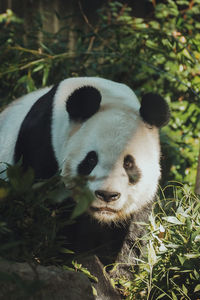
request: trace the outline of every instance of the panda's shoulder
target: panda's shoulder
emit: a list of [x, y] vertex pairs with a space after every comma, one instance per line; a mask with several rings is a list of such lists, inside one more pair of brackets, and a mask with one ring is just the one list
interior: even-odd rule
[[28, 112], [37, 100], [45, 94], [52, 88], [50, 87], [45, 87], [47, 88], [42, 88], [35, 91], [29, 93], [18, 98], [12, 102], [5, 108], [1, 114], [1, 117], [4, 118], [4, 116], [7, 117], [11, 114], [13, 114], [16, 116], [20, 116], [20, 115], [25, 117]]

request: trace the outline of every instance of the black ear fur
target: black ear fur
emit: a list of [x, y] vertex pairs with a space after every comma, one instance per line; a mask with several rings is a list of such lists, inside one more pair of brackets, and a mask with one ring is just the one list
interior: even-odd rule
[[69, 97], [66, 103], [66, 109], [69, 114], [70, 118], [73, 120], [81, 121], [85, 120], [89, 118], [97, 112], [100, 106], [101, 99], [101, 95], [99, 91], [95, 88], [91, 86], [84, 86], [80, 88], [75, 90]]
[[165, 125], [169, 122], [170, 114], [170, 110], [168, 105], [164, 99], [160, 96], [158, 94], [150, 93], [146, 93], [142, 98], [140, 110], [140, 114], [144, 121], [145, 122], [151, 125], [155, 126], [159, 128]]

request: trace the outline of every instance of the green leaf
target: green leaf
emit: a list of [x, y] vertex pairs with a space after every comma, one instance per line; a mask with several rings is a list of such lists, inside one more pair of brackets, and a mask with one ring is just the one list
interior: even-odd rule
[[150, 241], [148, 247], [148, 262], [150, 265], [151, 266], [155, 265], [157, 261], [157, 258], [156, 253], [154, 249], [152, 241]]
[[68, 254], [74, 254], [75, 252], [71, 250], [65, 248], [61, 248], [60, 251], [61, 253]]
[[94, 296], [97, 297], [98, 295], [97, 291], [93, 285], [92, 286], [92, 291]]
[[184, 256], [188, 259], [199, 258], [200, 257], [200, 253], [187, 253], [189, 254], [184, 254]]
[[172, 290], [172, 296], [173, 300], [178, 300], [178, 299], [174, 292]]
[[181, 246], [173, 243], [168, 243], [170, 244], [166, 244], [167, 249], [168, 248], [177, 249]]
[[34, 181], [34, 173], [33, 169], [29, 168], [24, 172], [21, 166], [17, 165], [13, 165], [15, 166], [9, 166], [7, 169], [7, 175], [13, 188], [17, 192], [23, 193], [29, 190], [32, 185]]
[[80, 194], [81, 195], [76, 196], [77, 203], [71, 215], [71, 219], [74, 219], [82, 214], [86, 211], [93, 200], [94, 198], [90, 191], [88, 191], [88, 192]]
[[192, 233], [191, 236], [191, 241], [194, 241], [199, 234], [200, 236], [200, 228], [196, 228], [198, 229]]
[[174, 216], [170, 216], [166, 217], [163, 217], [161, 218], [169, 223], [175, 224], [177, 225], [181, 225], [185, 224], [180, 221]]
[[73, 188], [71, 191], [71, 196], [74, 200], [76, 203], [76, 205], [71, 215], [71, 219], [74, 219], [84, 213], [88, 208], [94, 199], [94, 196], [88, 188], [86, 184], [86, 180], [88, 179], [82, 177], [78, 177], [69, 181], [68, 184], [69, 184], [74, 187]]
[[197, 284], [194, 290], [194, 293], [200, 291], [200, 284]]
[[183, 283], [182, 285], [182, 289], [185, 295], [189, 294], [188, 293], [188, 291], [185, 285]]
[[157, 298], [156, 296], [156, 300], [160, 299], [164, 299], [165, 296], [166, 298], [166, 293], [161, 293]]
[[80, 271], [85, 274], [88, 278], [92, 279], [94, 282], [98, 282], [98, 278], [90, 273], [90, 271], [86, 268], [82, 266], [83, 265], [76, 262], [77, 261], [72, 261], [72, 263], [76, 270]]
[[32, 72], [35, 73], [39, 71], [44, 68], [44, 65], [40, 63], [41, 64], [39, 64], [34, 68]]
[[184, 256], [178, 255], [178, 258], [181, 264], [182, 265], [183, 265], [186, 259]]
[[51, 66], [47, 65], [43, 68], [43, 72], [42, 85], [44, 88], [46, 86], [49, 74], [50, 68], [50, 67]]
[[50, 54], [53, 55], [54, 54], [51, 49], [44, 44], [45, 43], [40, 42], [40, 46]]
[[184, 5], [188, 6], [188, 0], [176, 0], [177, 4], [180, 5]]

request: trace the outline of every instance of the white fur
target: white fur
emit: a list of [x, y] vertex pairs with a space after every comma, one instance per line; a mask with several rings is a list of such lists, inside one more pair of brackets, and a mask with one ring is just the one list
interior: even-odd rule
[[[77, 176], [77, 167], [89, 151], [97, 151], [99, 160], [98, 164], [90, 174], [91, 178], [88, 182], [88, 186], [93, 193], [97, 190], [101, 189], [113, 192], [117, 192], [121, 193], [121, 197], [116, 201], [107, 204], [99, 199], [95, 198], [91, 206], [102, 209], [93, 213], [89, 208], [89, 213], [102, 222], [119, 221], [126, 218], [132, 213], [140, 209], [154, 198], [157, 188], [158, 181], [160, 176], [160, 168], [159, 164], [160, 152], [158, 129], [154, 127], [150, 129], [141, 119], [139, 113], [140, 104], [132, 90], [125, 85], [100, 78], [84, 77], [82, 78], [72, 78], [62, 81], [59, 86], [54, 97], [52, 123], [52, 143], [55, 154], [64, 182], [67, 184], [69, 177]], [[50, 88], [45, 88], [25, 96], [12, 103], [0, 116], [0, 162], [13, 163], [13, 158], [14, 150], [21, 123], [36, 100], [50, 90]], [[100, 110], [94, 115], [86, 121], [81, 124], [73, 122], [69, 122], [69, 117], [66, 111], [66, 101], [71, 94], [78, 88], [85, 86], [92, 86], [98, 89], [102, 96]], [[123, 166], [124, 157], [130, 153], [134, 158], [137, 165], [141, 172], [141, 179], [134, 185], [129, 184], [128, 178]], [[106, 210], [107, 207], [114, 209], [116, 213]], [[0, 170], [5, 167], [1, 163]]]
[[92, 86], [96, 88], [101, 92], [102, 98], [101, 107], [109, 104], [113, 107], [120, 104], [123, 106], [139, 109], [139, 103], [135, 95], [131, 89], [127, 85], [117, 83], [112, 81], [100, 78], [92, 77], [81, 77], [79, 78], [70, 78], [62, 81], [56, 93], [55, 97], [53, 115], [53, 119], [54, 121], [52, 125], [53, 140], [53, 144], [56, 156], [59, 163], [59, 167], [62, 168], [62, 163], [66, 157], [66, 147], [68, 143], [68, 136], [73, 129], [69, 127], [69, 119], [66, 113], [66, 99], [78, 88], [85, 86]]
[[[160, 174], [159, 158], [160, 156], [158, 132], [156, 128], [149, 129], [140, 119], [138, 113], [134, 110], [129, 109], [126, 113], [116, 108], [111, 108], [110, 110], [99, 112], [83, 124], [75, 134], [71, 136], [65, 149], [66, 157], [62, 169], [62, 175], [67, 182], [69, 174], [73, 176], [77, 175], [77, 166], [84, 158], [89, 151], [97, 151], [99, 158], [98, 164], [90, 174], [91, 178], [88, 182], [89, 189], [94, 193], [97, 190], [103, 190], [121, 193], [121, 197], [117, 201], [106, 203], [96, 198], [92, 204], [92, 207], [99, 208], [104, 208], [108, 207], [118, 211], [118, 213], [113, 213], [106, 211], [99, 211], [91, 213], [101, 222], [120, 221], [127, 218], [130, 214], [139, 210], [147, 203], [151, 201], [155, 195]], [[141, 179], [134, 185], [130, 184], [126, 173], [123, 167], [124, 158], [127, 154], [131, 154], [134, 158], [137, 165], [141, 172]]]
[[[47, 88], [44, 88], [31, 93], [20, 98], [11, 103], [0, 115], [0, 143], [1, 147], [0, 152], [0, 171], [4, 170], [6, 166], [2, 163], [14, 164], [13, 158], [15, 146], [20, 128], [21, 124], [31, 107], [39, 98], [50, 90], [50, 87]], [[3, 173], [2, 177], [5, 177], [5, 173]]]

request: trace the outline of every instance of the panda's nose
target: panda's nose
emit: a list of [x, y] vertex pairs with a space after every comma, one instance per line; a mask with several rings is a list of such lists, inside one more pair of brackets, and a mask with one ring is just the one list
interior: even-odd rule
[[118, 200], [120, 198], [121, 194], [117, 192], [110, 192], [102, 190], [96, 190], [95, 193], [96, 197], [101, 200], [106, 202], [110, 202]]

